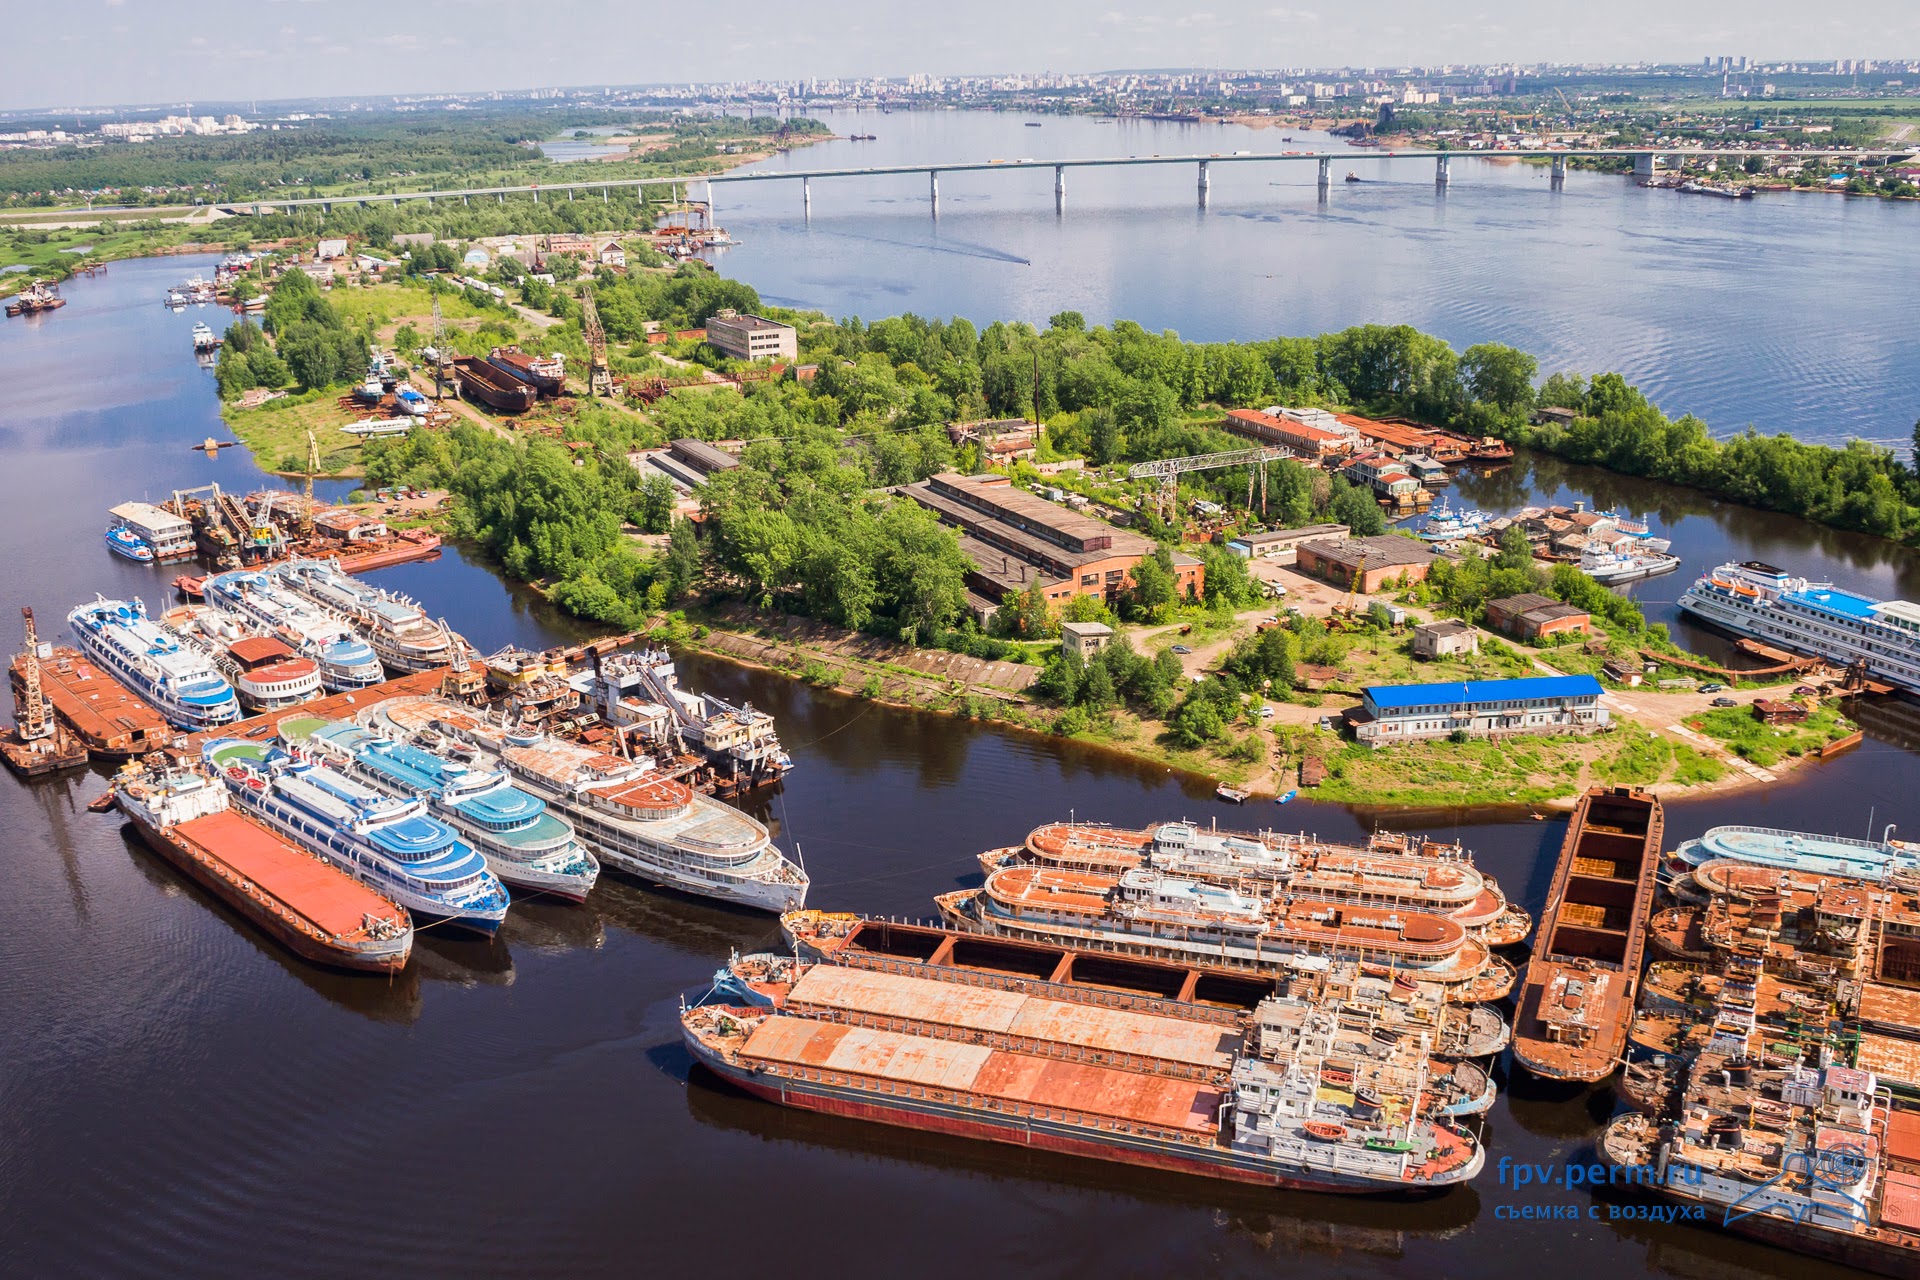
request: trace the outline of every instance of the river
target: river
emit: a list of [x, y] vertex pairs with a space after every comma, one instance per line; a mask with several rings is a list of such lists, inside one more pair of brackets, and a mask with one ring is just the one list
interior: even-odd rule
[[[1785, 192], [1736, 201], [1636, 187], [1626, 177], [1575, 172], [1554, 192], [1544, 166], [1455, 159], [1450, 188], [1436, 193], [1432, 160], [1383, 160], [1379, 151], [1352, 150], [1322, 203], [1313, 162], [1213, 164], [1207, 209], [1200, 210], [1193, 165], [1068, 169], [1064, 215], [1055, 215], [1052, 171], [943, 173], [938, 220], [931, 216], [925, 175], [816, 180], [808, 219], [797, 182], [721, 184], [714, 188], [720, 221], [742, 244], [719, 255], [720, 270], [754, 284], [771, 301], [871, 319], [902, 313], [1034, 322], [1071, 308], [1097, 324], [1125, 318], [1201, 341], [1313, 334], [1361, 323], [1413, 324], [1456, 345], [1501, 341], [1538, 355], [1543, 371], [1622, 372], [1671, 414], [1694, 413], [1722, 436], [1753, 426], [1834, 444], [1855, 436], [1907, 450], [1920, 405], [1920, 369], [1909, 339], [1919, 208], [1912, 203]], [[951, 162], [1322, 150], [1346, 144], [1309, 131], [1003, 113], [929, 111], [825, 114], [838, 139], [800, 148], [751, 167], [769, 171]]]
[[[5, 890], [0, 905], [0, 1263], [10, 1274], [623, 1274], [656, 1270], [703, 1274], [1148, 1275], [1533, 1277], [1549, 1255], [1593, 1274], [1824, 1276], [1835, 1272], [1689, 1228], [1508, 1220], [1512, 1207], [1593, 1204], [1585, 1194], [1502, 1187], [1494, 1162], [1584, 1159], [1609, 1095], [1519, 1084], [1489, 1117], [1490, 1166], [1477, 1186], [1411, 1205], [1252, 1191], [782, 1112], [690, 1075], [676, 1020], [682, 994], [699, 995], [730, 952], [778, 945], [774, 921], [607, 881], [584, 908], [521, 903], [490, 944], [421, 936], [411, 969], [393, 982], [325, 974], [291, 960], [147, 852], [112, 818], [83, 811], [105, 784], [99, 771], [29, 786], [0, 779]], [[933, 894], [977, 879], [974, 855], [1049, 819], [1277, 821], [1339, 839], [1366, 831], [1366, 815], [1304, 801], [1258, 814], [1221, 805], [1201, 783], [1076, 745], [864, 703], [767, 674], [689, 658], [688, 681], [773, 711], [798, 765], [783, 792], [753, 805], [810, 867], [818, 907], [925, 916]], [[107, 505], [211, 480], [243, 491], [264, 479], [238, 448], [209, 457], [189, 447], [221, 429], [211, 379], [190, 352], [191, 315], [160, 307], [164, 287], [210, 262], [178, 258], [116, 263], [106, 276], [71, 281], [64, 311], [0, 328], [11, 500], [0, 505], [0, 618], [32, 603], [51, 636], [70, 607], [95, 591], [160, 600], [171, 573], [120, 562], [99, 543]], [[1915, 759], [1890, 736], [1766, 791], [1672, 807], [1673, 839], [1732, 820], [1856, 832], [1908, 815]], [[1558, 492], [1652, 509], [1693, 538], [1860, 582], [1902, 580], [1873, 544], [1555, 466], [1533, 478]], [[485, 648], [570, 638], [574, 628], [482, 566], [455, 553], [374, 576], [415, 594]], [[1462, 838], [1525, 906], [1540, 908], [1562, 824], [1428, 812], [1392, 821]], [[1488, 504], [1525, 476], [1514, 470], [1467, 486]]]

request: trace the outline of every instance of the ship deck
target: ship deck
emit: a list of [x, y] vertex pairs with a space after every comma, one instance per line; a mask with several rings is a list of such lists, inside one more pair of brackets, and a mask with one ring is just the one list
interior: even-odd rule
[[362, 929], [365, 915], [401, 919], [403, 909], [348, 875], [291, 846], [275, 834], [231, 809], [178, 823], [172, 834], [232, 869], [329, 934], [340, 936], [356, 934]]
[[807, 971], [789, 992], [788, 1006], [848, 1015], [910, 1020], [967, 1035], [985, 1033], [1042, 1041], [1091, 1052], [1163, 1061], [1225, 1072], [1229, 1069], [1242, 1039], [1238, 1033], [1213, 1021], [1195, 1021], [1041, 997], [1013, 991], [834, 965], [816, 965]]
[[850, 1073], [890, 1084], [897, 1088], [938, 1090], [1182, 1131], [1204, 1138], [1216, 1134], [1221, 1091], [1195, 1082], [909, 1034], [819, 1022], [780, 1014], [761, 1021], [738, 1052], [741, 1060], [815, 1072]]
[[[172, 740], [174, 732], [159, 713], [72, 648], [56, 647], [52, 657], [40, 663], [42, 689], [57, 713], [92, 751], [117, 755], [156, 748]], [[20, 658], [16, 656], [11, 669], [16, 686], [20, 680]]]

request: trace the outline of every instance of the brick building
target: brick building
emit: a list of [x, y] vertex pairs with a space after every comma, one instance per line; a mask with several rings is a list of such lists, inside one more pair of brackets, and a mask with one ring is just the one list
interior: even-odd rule
[[[1037, 580], [1046, 599], [1057, 604], [1077, 594], [1092, 595], [1110, 602], [1132, 584], [1131, 569], [1157, 549], [1152, 541], [1015, 487], [1006, 476], [946, 473], [903, 487], [901, 491], [960, 532], [960, 546], [975, 567], [968, 580], [976, 614], [998, 606], [1005, 593], [1028, 591]], [[1198, 597], [1204, 586], [1204, 567], [1198, 559], [1176, 552], [1173, 557], [1177, 591]]]
[[1296, 562], [1298, 548], [1305, 542], [1343, 537], [1351, 531], [1344, 524], [1318, 524], [1292, 529], [1276, 530], [1239, 536], [1227, 542], [1227, 548], [1235, 554], [1250, 560], [1272, 559], [1285, 566]]
[[1436, 554], [1417, 541], [1392, 534], [1358, 538], [1331, 539], [1300, 544], [1295, 565], [1302, 572], [1342, 588], [1348, 587], [1359, 575], [1359, 590], [1370, 595], [1387, 582], [1399, 579], [1414, 583], [1425, 578]]
[[[1233, 409], [1226, 414], [1223, 424], [1225, 430], [1261, 444], [1291, 449], [1312, 459], [1321, 459], [1350, 451], [1359, 440], [1357, 432], [1341, 423], [1332, 414], [1324, 414], [1324, 420], [1307, 421], [1288, 413], [1277, 414], [1248, 409]], [[1318, 411], [1292, 411], [1304, 415]]]
[[1591, 617], [1588, 612], [1537, 593], [1525, 593], [1487, 602], [1485, 619], [1487, 627], [1526, 642], [1564, 633], [1585, 633], [1591, 629]]

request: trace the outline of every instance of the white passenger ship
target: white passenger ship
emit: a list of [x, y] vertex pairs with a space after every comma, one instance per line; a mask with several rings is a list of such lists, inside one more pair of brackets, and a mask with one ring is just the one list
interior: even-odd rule
[[1759, 561], [1725, 564], [1703, 575], [1677, 600], [1680, 607], [1701, 620], [1722, 629], [1782, 649], [1820, 657], [1843, 667], [1861, 663], [1869, 677], [1892, 685], [1909, 694], [1920, 694], [1920, 605], [1901, 600], [1882, 601], [1836, 588], [1831, 583], [1811, 582]]
[[231, 686], [206, 656], [151, 620], [142, 601], [111, 601], [99, 598], [71, 611], [67, 620], [79, 648], [85, 655], [162, 714], [176, 728], [195, 732], [229, 723], [240, 718], [241, 706]]
[[464, 705], [434, 698], [412, 697], [387, 700], [361, 714], [358, 720], [378, 733], [434, 751], [471, 756], [477, 769], [502, 763], [519, 786], [548, 803], [554, 812], [570, 821], [604, 866], [670, 889], [764, 911], [782, 912], [803, 906], [809, 885], [807, 874], [774, 846], [766, 828], [752, 817], [700, 794], [659, 770], [650, 758], [613, 756], [579, 744], [505, 726]]

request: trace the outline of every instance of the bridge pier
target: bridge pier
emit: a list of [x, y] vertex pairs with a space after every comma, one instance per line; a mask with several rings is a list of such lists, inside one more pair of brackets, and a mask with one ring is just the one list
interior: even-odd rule
[[1318, 188], [1323, 198], [1331, 187], [1331, 158], [1322, 156], [1318, 161]]
[[810, 178], [802, 178], [803, 217], [810, 219], [811, 209], [811, 191]]
[[1065, 191], [1065, 167], [1056, 164], [1054, 174], [1055, 178], [1054, 187], [1056, 210], [1057, 215], [1064, 213]]
[[1443, 154], [1436, 158], [1436, 169], [1435, 182], [1437, 187], [1444, 189], [1450, 185], [1450, 156]]
[[504, 204], [505, 200], [505, 193], [500, 191], [497, 195], [498, 204]]
[[1563, 155], [1557, 155], [1552, 158], [1550, 182], [1552, 189], [1558, 190], [1563, 187], [1568, 171], [1568, 158]]
[[540, 192], [536, 186], [532, 191], [533, 199], [535, 203], [540, 203]]
[[602, 189], [603, 199], [603, 204], [610, 203], [610, 188], [604, 185]]
[[1197, 187], [1198, 203], [1200, 208], [1204, 209], [1208, 206], [1210, 191], [1210, 175], [1208, 161], [1199, 161]]
[[930, 207], [933, 214], [936, 218], [938, 214], [939, 197], [938, 171], [933, 169], [929, 174]]
[[573, 202], [575, 199], [575, 189], [569, 186], [568, 193], [569, 202]]
[[470, 197], [463, 193], [462, 198], [463, 206], [470, 206]]
[[1635, 155], [1633, 172], [1636, 179], [1646, 180], [1654, 177], [1662, 168], [1660, 158], [1657, 154], [1650, 152], [1642, 152]]

